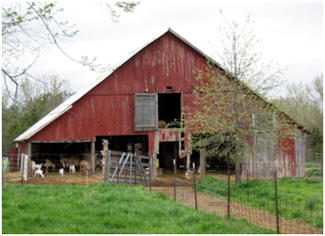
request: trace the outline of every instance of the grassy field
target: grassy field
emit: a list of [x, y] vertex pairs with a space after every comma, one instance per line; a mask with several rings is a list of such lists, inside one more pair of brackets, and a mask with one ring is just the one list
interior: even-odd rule
[[305, 162], [304, 167], [307, 168], [320, 168], [321, 166], [321, 165], [316, 163], [310, 162]]
[[[322, 179], [308, 178], [285, 178], [278, 181], [279, 215], [286, 218], [291, 219], [308, 221], [312, 225], [319, 228], [323, 227], [323, 183]], [[241, 202], [247, 205], [256, 207], [264, 210], [272, 214], [275, 214], [274, 199], [274, 182], [269, 180], [251, 180], [247, 181], [243, 181], [242, 184], [236, 184], [235, 182], [231, 182], [231, 200]], [[199, 191], [225, 198], [227, 195], [227, 182], [222, 180], [217, 180], [212, 177], [207, 177], [207, 178], [198, 182], [198, 191]]]
[[153, 234], [162, 233], [201, 233], [226, 234], [273, 233], [269, 230], [259, 228], [241, 220], [234, 219], [226, 220], [215, 215], [206, 213], [189, 208], [168, 199], [161, 193], [151, 192], [142, 187], [132, 187], [120, 185], [100, 184], [91, 186], [71, 185], [7, 185], [3, 188], [2, 197], [2, 232], [13, 234], [44, 234], [48, 233], [73, 234], [103, 233], [107, 234], [122, 233], [149, 233]]

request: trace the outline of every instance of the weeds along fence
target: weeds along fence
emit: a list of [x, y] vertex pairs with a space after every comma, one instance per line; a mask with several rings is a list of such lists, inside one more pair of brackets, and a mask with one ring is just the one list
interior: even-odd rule
[[[175, 167], [174, 169], [174, 183], [172, 188], [161, 188], [169, 197], [186, 205], [203, 211], [217, 214], [226, 218], [233, 217], [243, 219], [258, 226], [271, 229], [278, 233], [292, 233], [296, 234], [315, 233], [322, 233], [323, 224], [322, 179], [308, 178], [297, 178], [291, 177], [279, 178], [276, 169], [272, 166], [261, 166], [257, 165], [252, 168], [261, 168], [273, 173], [273, 177], [268, 179], [255, 178], [247, 173], [242, 173], [240, 185], [235, 183], [235, 174], [233, 170], [227, 170], [227, 166], [215, 166], [214, 170], [207, 171], [208, 177], [203, 180], [197, 180], [201, 177], [193, 167], [187, 177], [186, 181], [180, 179]], [[319, 187], [319, 195], [311, 192], [312, 186]]]

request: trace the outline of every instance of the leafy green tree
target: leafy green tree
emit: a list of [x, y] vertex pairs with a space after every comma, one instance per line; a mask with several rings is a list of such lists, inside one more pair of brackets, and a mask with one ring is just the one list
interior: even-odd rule
[[[280, 76], [283, 72], [277, 67], [275, 70], [272, 62], [264, 63], [262, 61], [261, 53], [256, 50], [256, 45], [259, 41], [253, 32], [252, 22], [249, 15], [243, 25], [236, 22], [229, 22], [224, 18], [224, 25], [219, 28], [222, 44], [223, 45], [220, 51], [221, 67], [217, 68], [213, 63], [208, 62], [207, 66], [203, 70], [197, 71], [197, 83], [196, 90], [198, 91], [197, 102], [198, 108], [188, 112], [185, 116], [185, 122], [187, 127], [193, 127], [197, 137], [193, 139], [193, 147], [197, 149], [206, 149], [208, 153], [211, 157], [227, 159], [228, 165], [231, 163], [235, 165], [236, 177], [236, 182], [241, 183], [241, 167], [243, 158], [248, 158], [247, 153], [247, 137], [251, 136], [255, 133], [263, 136], [274, 147], [276, 140], [274, 129], [273, 119], [265, 118], [263, 125], [265, 128], [257, 130], [252, 124], [252, 114], [259, 111], [259, 106], [264, 107], [261, 97], [266, 97], [268, 93], [277, 87], [282, 83]], [[266, 124], [268, 122], [272, 124]]]
[[44, 83], [43, 86], [39, 86], [36, 82], [26, 79], [21, 83], [21, 92], [17, 103], [10, 103], [7, 95], [5, 92], [2, 101], [2, 151], [5, 153], [9, 151], [9, 147], [13, 145], [13, 140], [19, 135], [56, 107], [56, 106], [60, 104], [72, 94], [69, 88], [67, 81], [61, 80], [54, 76], [47, 78], [48, 83]]
[[308, 137], [308, 143], [309, 149], [308, 153], [311, 158], [317, 153], [323, 153], [323, 75], [314, 78], [313, 82], [309, 85], [305, 85], [301, 83], [297, 84], [292, 83], [287, 86], [287, 95], [281, 96], [278, 98], [273, 100], [273, 103], [277, 105], [281, 109], [311, 132], [311, 133]]

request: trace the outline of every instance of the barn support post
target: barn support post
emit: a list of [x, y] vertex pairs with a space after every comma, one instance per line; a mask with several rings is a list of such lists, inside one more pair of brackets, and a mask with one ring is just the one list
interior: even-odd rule
[[33, 178], [32, 167], [31, 160], [31, 156], [29, 155], [28, 154], [27, 165], [28, 165], [27, 170], [27, 176], [31, 178], [32, 176]]
[[95, 152], [95, 140], [92, 140], [91, 143], [91, 160], [92, 164], [91, 162], [92, 170], [92, 174], [95, 174], [96, 164], [95, 157], [96, 159]]
[[21, 147], [20, 149], [21, 144], [18, 144], [18, 148], [17, 159], [17, 170], [21, 169], [19, 168], [20, 166], [20, 159]]
[[186, 154], [186, 172], [189, 176], [190, 168], [190, 154], [188, 151]]

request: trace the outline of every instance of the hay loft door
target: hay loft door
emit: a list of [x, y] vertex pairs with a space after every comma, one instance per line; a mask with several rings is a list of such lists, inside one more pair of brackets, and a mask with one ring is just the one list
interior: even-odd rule
[[153, 131], [158, 129], [158, 95], [159, 94], [156, 93], [152, 94], [135, 94], [134, 118], [134, 131]]

